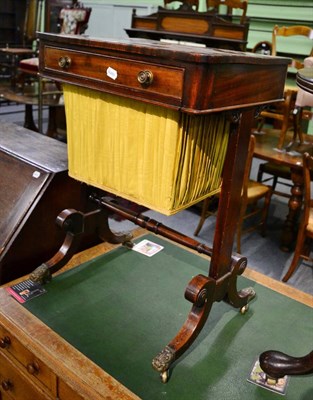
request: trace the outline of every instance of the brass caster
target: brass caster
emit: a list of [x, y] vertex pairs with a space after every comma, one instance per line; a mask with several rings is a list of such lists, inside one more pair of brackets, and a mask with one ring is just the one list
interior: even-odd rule
[[248, 311], [249, 307], [249, 306], [247, 303], [246, 305], [240, 308], [240, 313], [243, 315]]
[[169, 370], [167, 370], [162, 372], [161, 371], [160, 376], [162, 383], [167, 383], [169, 378]]
[[267, 375], [266, 378], [266, 380], [267, 384], [272, 386], [276, 385], [277, 381], [278, 380]]

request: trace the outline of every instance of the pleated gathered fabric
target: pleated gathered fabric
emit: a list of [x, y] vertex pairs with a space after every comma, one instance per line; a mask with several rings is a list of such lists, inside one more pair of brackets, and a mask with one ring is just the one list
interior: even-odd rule
[[223, 113], [202, 115], [187, 114], [176, 110], [110, 94], [66, 84], [64, 88], [64, 97], [66, 113], [69, 168], [69, 175], [76, 179], [167, 215], [173, 214], [196, 203], [219, 191], [228, 140], [229, 124]]

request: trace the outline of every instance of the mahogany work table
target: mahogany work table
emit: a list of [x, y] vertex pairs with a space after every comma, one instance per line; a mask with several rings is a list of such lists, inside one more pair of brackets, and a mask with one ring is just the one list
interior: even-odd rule
[[[304, 135], [304, 144], [298, 146], [297, 144], [293, 146], [294, 153], [289, 153], [283, 150], [278, 150], [277, 147], [279, 136], [279, 131], [264, 129], [265, 134], [255, 134], [256, 138], [256, 144], [254, 153], [254, 157], [274, 163], [278, 165], [284, 165], [290, 168], [292, 181], [293, 185], [291, 189], [291, 196], [288, 202], [289, 211], [285, 221], [281, 239], [281, 249], [285, 251], [289, 251], [292, 249], [297, 232], [295, 228], [297, 224], [296, 223], [301, 209], [303, 194], [304, 180], [303, 182], [302, 154], [305, 152], [313, 153], [313, 138], [309, 135]], [[286, 140], [292, 141], [292, 136], [287, 135]]]
[[[93, 199], [99, 206], [107, 221], [110, 212], [116, 212], [146, 229], [162, 235], [199, 252], [210, 255], [211, 259], [208, 276], [198, 275], [192, 279], [186, 289], [185, 296], [192, 304], [192, 309], [178, 334], [153, 360], [153, 366], [160, 374], [163, 382], [167, 382], [171, 365], [188, 349], [200, 332], [210, 312], [212, 304], [216, 301], [224, 300], [243, 311], [247, 310], [247, 304], [254, 296], [254, 291], [250, 289], [237, 291], [236, 284], [238, 275], [242, 274], [247, 264], [246, 258], [232, 252], [234, 238], [239, 210], [240, 197], [249, 139], [254, 117], [258, 115], [264, 105], [282, 100], [288, 59], [225, 50], [205, 49], [140, 40], [104, 40], [95, 38], [39, 33], [40, 47], [40, 75], [56, 81], [136, 100], [162, 107], [177, 110], [183, 114], [194, 115], [203, 115], [215, 113], [229, 117], [230, 125], [228, 142], [223, 173], [223, 181], [216, 230], [212, 249], [162, 225], [154, 221], [125, 210], [102, 198]], [[33, 279], [44, 279], [46, 275], [57, 270], [65, 263], [66, 257], [62, 252], [53, 259], [48, 261], [34, 274]], [[114, 241], [128, 241], [127, 237], [119, 237], [112, 233], [106, 221], [101, 237]], [[75, 235], [69, 233], [71, 241]], [[72, 218], [68, 213], [65, 218]]]

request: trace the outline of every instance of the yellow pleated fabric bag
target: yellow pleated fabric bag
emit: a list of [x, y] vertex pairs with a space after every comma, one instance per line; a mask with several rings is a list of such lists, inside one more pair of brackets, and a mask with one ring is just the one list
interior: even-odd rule
[[167, 215], [188, 207], [217, 192], [221, 183], [221, 176], [228, 141], [229, 123], [223, 114], [197, 115], [186, 114], [175, 110], [109, 94], [69, 85], [64, 85], [64, 92], [67, 126], [69, 173], [71, 177], [107, 191]]

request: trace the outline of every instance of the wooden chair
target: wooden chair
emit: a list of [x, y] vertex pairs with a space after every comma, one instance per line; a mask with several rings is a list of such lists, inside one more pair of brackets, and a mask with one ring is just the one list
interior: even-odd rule
[[[84, 7], [82, 3], [73, 0], [71, 5], [67, 5], [60, 9], [59, 18], [60, 34], [83, 34], [88, 27], [88, 23], [92, 9]], [[49, 106], [49, 113], [48, 128], [46, 134], [53, 137], [58, 137], [56, 118], [58, 119], [63, 131], [66, 130], [64, 113], [63, 109], [63, 105], [61, 101], [62, 92], [58, 86], [53, 82], [46, 82], [44, 81], [41, 88], [43, 96], [43, 104]], [[24, 126], [35, 131], [42, 131], [41, 115], [39, 118], [39, 127], [35, 126], [33, 115], [32, 106], [38, 103], [37, 99], [39, 96], [39, 88], [34, 85], [30, 88], [24, 85], [25, 82], [22, 83], [22, 95], [23, 93], [26, 106], [25, 118], [25, 122]], [[24, 59], [19, 62], [19, 70], [23, 79], [20, 81], [27, 81], [29, 76], [33, 77], [38, 83], [39, 59], [38, 57]], [[29, 98], [31, 94], [33, 100], [29, 105]], [[19, 99], [21, 103], [24, 102], [21, 95]], [[61, 136], [64, 141], [64, 132]]]
[[242, 13], [240, 19], [240, 24], [244, 23], [246, 19], [246, 15], [247, 11], [248, 1], [243, 0], [206, 0], [207, 8], [208, 10], [212, 10], [212, 8], [215, 13], [220, 13], [220, 6], [226, 6], [227, 10], [226, 15], [231, 17], [234, 9], [241, 9]]
[[302, 216], [298, 231], [298, 233], [294, 255], [290, 266], [287, 272], [282, 280], [286, 283], [295, 271], [299, 263], [300, 259], [311, 261], [313, 260], [310, 256], [310, 242], [313, 237], [313, 199], [311, 193], [311, 175], [313, 171], [313, 156], [310, 156], [307, 152], [303, 156], [303, 164], [304, 186], [304, 207]]
[[[260, 163], [257, 176], [257, 181], [261, 183], [266, 183], [264, 182], [272, 181], [272, 188], [273, 194], [281, 196], [286, 198], [290, 198], [290, 191], [292, 187], [291, 178], [291, 172], [289, 167], [269, 162], [264, 163]], [[281, 190], [276, 190], [277, 184], [280, 184], [290, 188], [288, 193]], [[270, 175], [264, 179], [263, 175], [264, 174]], [[284, 178], [284, 181], [280, 180]]]
[[[241, 253], [241, 237], [243, 233], [251, 232], [261, 226], [261, 233], [263, 237], [265, 234], [267, 217], [271, 199], [272, 193], [271, 187], [250, 179], [251, 168], [255, 145], [255, 136], [251, 135], [248, 151], [248, 155], [245, 169], [241, 200], [241, 207], [237, 230], [237, 252]], [[256, 215], [261, 213], [261, 218], [257, 224], [249, 227], [247, 229], [243, 229], [243, 224], [246, 219]], [[264, 199], [263, 207], [257, 207], [257, 202], [262, 199]], [[249, 206], [251, 210], [247, 212]]]
[[[302, 108], [297, 108], [297, 112], [293, 113], [295, 109], [298, 90], [296, 87], [285, 85], [284, 102], [272, 106], [268, 111], [263, 111], [261, 115], [262, 119], [269, 118], [277, 121], [281, 124], [281, 128], [277, 146], [278, 149], [283, 149], [287, 131], [290, 127], [294, 129], [294, 138], [301, 135], [299, 120], [302, 116]], [[272, 179], [272, 189], [275, 194], [286, 197], [290, 197], [290, 195], [284, 192], [276, 190], [276, 185], [278, 183], [291, 187], [290, 183], [279, 180], [280, 179], [291, 180], [291, 174], [290, 169], [284, 166], [278, 166], [268, 162], [260, 164], [258, 174], [258, 182], [265, 182]], [[279, 37], [304, 36], [312, 39], [313, 31], [310, 27], [304, 26], [278, 27], [277, 24], [272, 31], [272, 55], [276, 56], [278, 52], [277, 38]], [[298, 69], [302, 68], [305, 62], [295, 59], [291, 60], [290, 67]], [[263, 181], [263, 174], [265, 173], [271, 176]], [[287, 145], [287, 150], [293, 143], [293, 141]], [[263, 124], [257, 129], [260, 130]]]
[[[262, 118], [269, 118], [281, 122], [281, 131], [277, 147], [281, 150], [283, 147], [287, 131], [289, 127], [293, 127], [293, 119], [292, 112], [294, 108], [297, 92], [296, 86], [285, 85], [284, 101], [277, 106], [270, 109], [270, 110], [262, 112]], [[313, 29], [307, 26], [301, 26], [279, 27], [276, 25], [273, 30], [272, 35], [272, 56], [276, 56], [278, 53], [278, 45], [277, 43], [278, 37], [286, 38], [298, 36], [306, 36], [311, 42], [313, 35]], [[303, 60], [299, 60], [293, 57], [289, 66], [297, 70], [303, 68]]]
[[[73, 1], [71, 5], [61, 8], [59, 15], [59, 34], [70, 34], [79, 35], [84, 33], [88, 26], [90, 16], [92, 9], [84, 7], [84, 6], [81, 2]], [[22, 72], [38, 75], [39, 61], [38, 57], [33, 57], [26, 59], [20, 61], [19, 66]]]
[[207, 198], [203, 200], [200, 219], [195, 231], [194, 232], [194, 236], [198, 236], [202, 228], [205, 221], [208, 217], [212, 215], [216, 215], [217, 209], [217, 205], [216, 203], [211, 208], [211, 204], [213, 204], [215, 199], [217, 204], [217, 201], [218, 203], [218, 194], [215, 195]]
[[59, 17], [60, 21], [60, 34], [70, 34], [79, 35], [84, 33], [87, 29], [90, 16], [92, 8], [84, 7], [83, 3], [78, 2], [74, 2], [73, 6], [61, 9]]
[[[249, 178], [250, 174], [251, 168], [255, 145], [255, 139], [254, 135], [251, 135], [244, 175], [240, 206], [241, 206], [237, 229], [237, 252], [241, 253], [241, 238], [243, 233], [251, 232], [261, 226], [261, 234], [265, 236], [266, 223], [272, 192], [271, 187], [255, 181]], [[200, 231], [205, 219], [210, 213], [207, 212], [208, 205], [210, 200], [207, 199], [203, 204], [202, 212], [199, 224], [194, 234], [197, 236]], [[261, 214], [260, 220], [256, 224], [245, 229], [243, 229], [243, 224], [246, 219], [256, 215]], [[257, 204], [260, 199], [264, 199], [263, 207], [257, 207]], [[250, 206], [251, 210], [247, 211]]]

